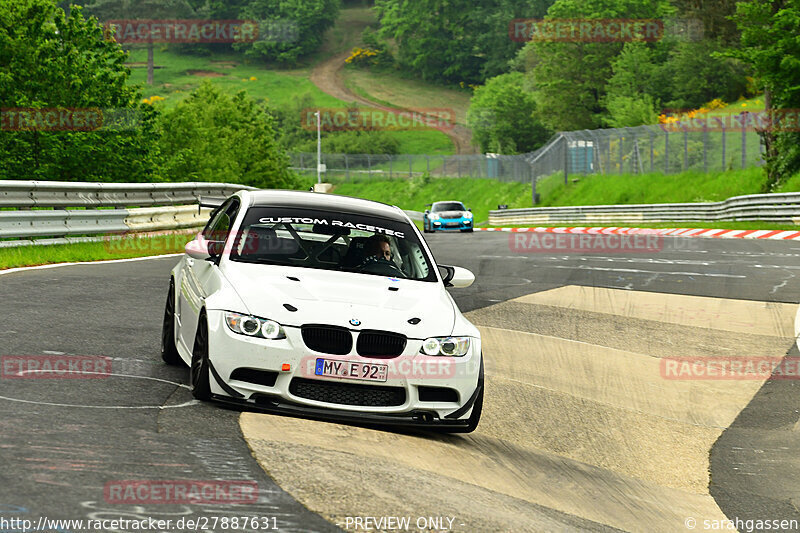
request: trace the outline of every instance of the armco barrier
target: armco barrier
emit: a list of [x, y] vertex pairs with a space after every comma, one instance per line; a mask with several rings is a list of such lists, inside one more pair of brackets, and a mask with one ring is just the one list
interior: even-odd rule
[[78, 235], [112, 233], [129, 231], [124, 222], [127, 215], [127, 210], [37, 210], [35, 211], [0, 211], [0, 235], [4, 238]]
[[677, 222], [716, 221], [761, 221], [788, 224], [800, 224], [800, 193], [782, 193], [780, 194], [759, 194], [733, 197], [721, 202], [705, 203], [614, 205], [548, 207], [499, 210], [491, 210], [489, 216], [489, 224], [493, 226], [530, 224], [541, 225], [556, 223], [570, 223], [596, 225]]
[[24, 208], [37, 207], [136, 207], [194, 204], [200, 196], [228, 196], [241, 189], [254, 190], [254, 188], [241, 185], [208, 182], [162, 183], [104, 183], [0, 180], [0, 207]]
[[199, 209], [196, 205], [174, 206], [151, 208], [130, 209], [124, 222], [128, 229], [135, 232], [152, 231], [166, 229], [183, 229], [196, 227], [204, 225], [208, 219], [211, 209], [205, 208]]
[[254, 190], [256, 188], [233, 184], [200, 182], [178, 183], [101, 183], [22, 181], [1, 180], [0, 185], [0, 207], [17, 209], [0, 211], [0, 239], [21, 239], [17, 240], [0, 240], [0, 247], [5, 247], [35, 244], [50, 244], [91, 241], [91, 236], [118, 233], [185, 229], [200, 227], [207, 221], [210, 209], [199, 209], [197, 204], [200, 197], [225, 197], [241, 189]]

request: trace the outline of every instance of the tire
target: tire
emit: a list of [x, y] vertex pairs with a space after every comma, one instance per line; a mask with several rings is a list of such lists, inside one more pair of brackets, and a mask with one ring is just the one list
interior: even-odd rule
[[467, 228], [469, 229], [465, 229], [459, 230], [463, 233], [471, 233], [473, 232], [473, 228]]
[[161, 345], [161, 355], [162, 359], [166, 364], [176, 366], [182, 366], [184, 363], [179, 354], [175, 342], [175, 292], [174, 279], [171, 277], [165, 308], [164, 316], [162, 324]]
[[429, 233], [433, 232], [429, 229], [428, 230], [428, 225], [427, 227], [423, 221], [423, 232], [425, 233]]
[[190, 383], [192, 394], [196, 399], [204, 401], [210, 400], [211, 395], [209, 378], [208, 347], [208, 329], [205, 314], [201, 314], [198, 324], [197, 332], [195, 338], [190, 369]]

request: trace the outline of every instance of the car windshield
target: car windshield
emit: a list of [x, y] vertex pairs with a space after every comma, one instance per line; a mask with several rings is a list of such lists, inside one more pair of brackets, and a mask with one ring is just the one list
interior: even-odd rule
[[235, 261], [353, 272], [424, 281], [436, 281], [436, 276], [428, 255], [422, 247], [412, 226], [404, 222], [364, 215], [294, 208], [266, 207], [251, 207], [246, 214], [232, 247], [230, 258]]
[[433, 212], [456, 211], [466, 211], [465, 206], [460, 202], [440, 202], [433, 205], [432, 210]]

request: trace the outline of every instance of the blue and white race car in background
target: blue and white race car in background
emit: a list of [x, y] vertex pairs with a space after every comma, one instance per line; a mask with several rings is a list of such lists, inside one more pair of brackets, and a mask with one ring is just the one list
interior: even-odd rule
[[439, 201], [429, 205], [430, 209], [425, 211], [423, 215], [423, 228], [426, 233], [438, 231], [452, 231], [459, 230], [463, 232], [473, 232], [473, 215], [470, 209], [466, 208], [462, 202], [456, 201]]

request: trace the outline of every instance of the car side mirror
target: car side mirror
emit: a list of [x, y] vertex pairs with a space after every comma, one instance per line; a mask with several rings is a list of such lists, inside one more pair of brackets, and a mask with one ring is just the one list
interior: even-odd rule
[[468, 211], [471, 212], [472, 211], [471, 208], [468, 208]]
[[216, 262], [216, 259], [220, 257], [224, 249], [224, 241], [207, 240], [200, 236], [186, 244], [185, 249], [186, 254], [195, 259], [200, 260], [211, 260]]
[[430, 212], [430, 211], [426, 209], [424, 212], [424, 214], [429, 214]]
[[441, 265], [437, 265], [440, 269], [444, 271], [442, 274], [444, 286], [448, 287], [463, 288], [468, 287], [473, 284], [475, 277], [473, 273], [467, 269], [457, 266]]
[[208, 242], [199, 237], [189, 242], [185, 246], [185, 253], [191, 258], [199, 260], [208, 260], [211, 256], [208, 250]]

